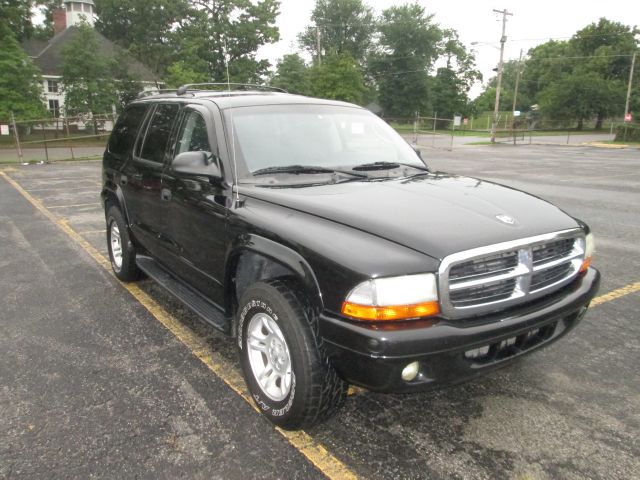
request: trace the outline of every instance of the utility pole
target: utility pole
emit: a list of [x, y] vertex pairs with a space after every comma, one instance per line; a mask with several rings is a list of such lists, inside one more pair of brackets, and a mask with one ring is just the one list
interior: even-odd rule
[[500, 52], [500, 57], [498, 69], [498, 72], [494, 112], [491, 130], [491, 142], [495, 144], [496, 137], [496, 133], [499, 111], [499, 104], [503, 70], [504, 48], [506, 40], [506, 28], [507, 16], [512, 16], [513, 14], [508, 12], [506, 8], [503, 10], [492, 10], [503, 15], [502, 24], [502, 35], [500, 41], [501, 45]]
[[521, 65], [522, 59], [523, 51], [521, 48], [518, 63], [517, 75], [516, 77], [514, 93], [514, 97], [513, 101], [512, 112], [515, 112], [516, 108], [518, 92], [520, 78], [522, 70], [522, 63]]
[[318, 26], [317, 25], [315, 29], [316, 35], [316, 41], [317, 57], [317, 61], [318, 65], [321, 65], [321, 34], [320, 30]]
[[624, 111], [625, 117], [629, 112], [629, 108], [630, 98], [632, 86], [633, 77], [635, 64], [636, 54], [636, 52], [634, 52], [632, 59], [631, 67], [629, 77], [627, 93], [626, 97], [625, 112]]

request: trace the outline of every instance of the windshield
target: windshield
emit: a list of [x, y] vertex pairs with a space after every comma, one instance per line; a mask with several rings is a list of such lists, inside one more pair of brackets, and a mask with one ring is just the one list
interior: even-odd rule
[[389, 162], [414, 165], [425, 168], [423, 164], [408, 143], [383, 121], [369, 111], [351, 107], [323, 105], [270, 105], [235, 108], [232, 113], [226, 111], [227, 122], [233, 122], [233, 131], [235, 139], [236, 159], [238, 163], [243, 162], [247, 173], [259, 171], [275, 167], [306, 166], [349, 169], [360, 165], [381, 162]]

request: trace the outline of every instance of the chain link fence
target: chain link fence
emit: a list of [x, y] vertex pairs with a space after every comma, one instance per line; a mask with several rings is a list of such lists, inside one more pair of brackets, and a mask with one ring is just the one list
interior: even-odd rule
[[[455, 146], [491, 144], [491, 117], [471, 118], [459, 117], [457, 120], [437, 117], [423, 117], [417, 116], [412, 118], [406, 117], [383, 117], [383, 119], [406, 139], [416, 146], [447, 150], [452, 150]], [[595, 121], [585, 124], [584, 131], [573, 127], [559, 126], [561, 122], [542, 123], [531, 119], [508, 116], [500, 116], [498, 120], [495, 135], [495, 143], [519, 145], [584, 145], [615, 140], [615, 132], [619, 122], [610, 121], [602, 122], [601, 129], [594, 129]]]
[[0, 163], [25, 163], [48, 162], [63, 160], [73, 160], [98, 157], [102, 155], [107, 138], [113, 128], [116, 118], [114, 112], [96, 115], [86, 114], [80, 114], [72, 116], [62, 116], [31, 120], [19, 120], [11, 119], [0, 121]]

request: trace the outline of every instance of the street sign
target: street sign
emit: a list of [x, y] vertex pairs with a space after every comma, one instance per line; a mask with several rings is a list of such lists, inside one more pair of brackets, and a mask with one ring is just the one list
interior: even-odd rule
[[466, 116], [463, 120], [463, 125], [468, 125], [468, 121], [469, 121], [467, 117]]
[[631, 122], [632, 120], [632, 115], [631, 113], [627, 113], [624, 118], [624, 121], [627, 122]]
[[461, 124], [462, 117], [460, 116], [454, 116], [454, 126], [460, 126]]
[[0, 127], [0, 135], [8, 135], [10, 134], [9, 129], [9, 125], [3, 124], [1, 124]]
[[515, 110], [513, 112], [513, 116], [515, 117], [519, 117], [521, 115], [521, 111]]

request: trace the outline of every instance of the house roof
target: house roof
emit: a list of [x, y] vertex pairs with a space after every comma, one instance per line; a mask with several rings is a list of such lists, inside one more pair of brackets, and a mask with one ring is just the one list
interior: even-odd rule
[[[43, 41], [32, 39], [26, 41], [22, 43], [22, 47], [40, 69], [43, 75], [61, 76], [62, 72], [63, 48], [79, 33], [79, 29], [75, 26], [71, 26], [56, 35], [48, 41]], [[105, 56], [111, 57], [125, 53], [123, 49], [116, 45], [97, 31], [93, 30], [95, 36], [98, 43], [99, 53]], [[157, 77], [153, 72], [140, 62], [131, 57], [129, 64], [130, 70], [139, 77], [143, 81], [156, 81]]]

